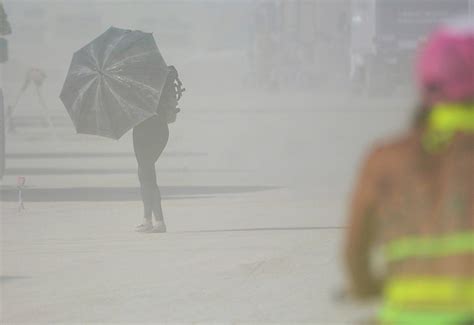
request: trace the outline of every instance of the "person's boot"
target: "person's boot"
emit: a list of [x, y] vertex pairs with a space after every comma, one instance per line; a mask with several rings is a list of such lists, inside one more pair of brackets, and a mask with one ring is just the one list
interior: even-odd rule
[[151, 218], [149, 219], [147, 219], [145, 218], [143, 223], [137, 226], [136, 229], [137, 232], [150, 232], [153, 228], [153, 226]]
[[156, 233], [165, 233], [167, 231], [166, 226], [164, 222], [165, 221], [156, 221], [154, 226], [153, 227], [151, 232]]

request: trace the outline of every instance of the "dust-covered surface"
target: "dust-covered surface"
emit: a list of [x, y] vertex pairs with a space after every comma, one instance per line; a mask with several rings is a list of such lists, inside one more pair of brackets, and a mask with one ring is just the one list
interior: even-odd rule
[[[339, 283], [340, 271], [337, 258], [340, 229], [304, 229], [311, 221], [304, 217], [307, 211], [301, 203], [297, 206], [285, 206], [280, 202], [286, 198], [282, 193], [274, 192], [264, 195], [238, 197], [234, 196], [218, 199], [166, 201], [164, 205], [167, 213], [169, 233], [163, 235], [134, 233], [130, 230], [139, 205], [134, 203], [65, 204], [31, 203], [21, 216], [14, 216], [12, 204], [4, 204], [2, 224], [2, 322], [167, 322], [171, 321], [200, 322], [220, 321], [285, 322], [307, 321], [319, 323], [337, 323], [354, 317], [331, 302], [331, 296]], [[288, 220], [286, 213], [296, 213], [302, 217]], [[267, 205], [277, 206], [268, 217]], [[282, 229], [267, 229], [277, 222]], [[300, 229], [291, 229], [296, 225], [304, 226]]]
[[[2, 202], [2, 320], [8, 322], [158, 322], [173, 321], [196, 322], [309, 322], [319, 324], [342, 323], [365, 317], [355, 308], [336, 301], [335, 296], [344, 286], [340, 257], [347, 195], [353, 182], [356, 166], [372, 136], [394, 132], [410, 111], [378, 110], [377, 105], [352, 111], [351, 102], [336, 100], [334, 110], [328, 112], [299, 107], [290, 112], [283, 108], [252, 110], [245, 106], [224, 112], [211, 108], [185, 113], [172, 129], [171, 142], [158, 164], [158, 176], [164, 199], [163, 206], [169, 234], [136, 234], [132, 228], [141, 221], [142, 209], [138, 194], [135, 160], [128, 137], [118, 142], [74, 135], [68, 127], [58, 127], [59, 140], [54, 140], [46, 130], [30, 128], [10, 137], [9, 164], [2, 189], [5, 201], [8, 193], [16, 194], [15, 177], [20, 174], [28, 178], [24, 196], [37, 201], [36, 191], [54, 190], [44, 202], [25, 202], [26, 210], [18, 215], [16, 201]], [[98, 196], [84, 200], [84, 188]], [[381, 124], [371, 125], [366, 121], [378, 117]], [[196, 134], [185, 136], [192, 128]], [[105, 192], [109, 201], [99, 197]]]
[[[7, 170], [1, 186], [1, 321], [5, 323], [73, 323], [245, 322], [260, 323], [265, 322], [331, 324], [351, 323], [369, 317], [370, 312], [336, 299], [345, 285], [341, 260], [341, 250], [348, 200], [361, 159], [376, 139], [396, 134], [406, 128], [416, 102], [398, 88], [389, 96], [354, 95], [344, 77], [345, 55], [334, 56], [329, 65], [327, 50], [325, 61], [313, 62], [314, 75], [292, 74], [295, 65], [282, 66], [282, 70], [261, 70], [254, 51], [255, 3], [251, 1], [152, 2], [148, 1], [4, 1], [14, 33], [10, 36], [10, 60], [3, 66], [6, 106], [14, 104], [29, 67], [41, 68], [47, 76], [39, 91], [49, 112], [46, 116], [33, 84], [22, 94], [14, 113], [15, 129], [7, 134]], [[152, 32], [167, 63], [176, 65], [186, 89], [176, 123], [170, 125], [170, 141], [157, 165], [158, 183], [162, 189], [164, 214], [168, 229], [167, 234], [138, 234], [133, 229], [143, 219], [130, 131], [119, 141], [77, 134], [59, 96], [73, 53], [111, 26]], [[22, 192], [26, 211], [17, 212], [17, 176], [26, 177], [26, 185]], [[287, 43], [277, 53], [291, 53], [292, 44]], [[288, 76], [275, 82], [269, 71]]]

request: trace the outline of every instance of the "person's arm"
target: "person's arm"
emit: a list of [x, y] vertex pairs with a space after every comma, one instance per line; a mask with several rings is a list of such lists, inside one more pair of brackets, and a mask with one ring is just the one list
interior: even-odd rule
[[378, 150], [375, 150], [366, 161], [359, 176], [351, 202], [349, 219], [345, 243], [345, 265], [347, 269], [350, 282], [351, 295], [360, 298], [368, 298], [379, 294], [381, 289], [380, 283], [371, 272], [370, 265], [370, 252], [376, 236], [376, 229], [374, 213], [377, 201], [377, 183], [378, 173], [377, 162]]

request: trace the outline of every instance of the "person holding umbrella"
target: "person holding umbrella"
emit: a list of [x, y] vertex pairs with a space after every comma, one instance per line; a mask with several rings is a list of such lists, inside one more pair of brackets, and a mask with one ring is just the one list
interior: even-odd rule
[[[169, 135], [168, 123], [174, 122], [176, 118], [176, 113], [180, 111], [177, 107], [178, 101], [181, 95], [181, 83], [178, 77], [177, 70], [172, 66], [170, 66], [168, 75], [158, 107], [157, 115], [150, 118], [141, 123], [133, 129], [133, 143], [135, 154], [138, 164], [138, 172], [142, 199], [144, 207], [144, 222], [136, 227], [138, 232], [155, 232], [159, 233], [166, 232], [161, 203], [161, 196], [156, 178], [155, 164], [163, 151], [168, 141]], [[155, 225], [152, 224], [152, 214], [155, 219]]]
[[[161, 200], [156, 181], [154, 165], [168, 141], [168, 122], [174, 122], [178, 110], [176, 104], [183, 90], [175, 69], [168, 67], [159, 51], [152, 34], [112, 27], [74, 54], [60, 97], [68, 112], [78, 133], [95, 135], [118, 139], [133, 128], [133, 143], [139, 167], [139, 177], [145, 213], [145, 221], [136, 230], [150, 232], [166, 232], [161, 209]], [[157, 222], [156, 226], [152, 228], [151, 217], [154, 212]]]

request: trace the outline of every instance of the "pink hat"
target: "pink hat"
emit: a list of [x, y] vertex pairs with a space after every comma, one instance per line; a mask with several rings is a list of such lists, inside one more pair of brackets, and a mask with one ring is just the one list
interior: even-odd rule
[[428, 39], [420, 51], [418, 58], [416, 71], [418, 84], [420, 88], [424, 103], [430, 106], [442, 102], [474, 102], [474, 21], [470, 20], [460, 20], [453, 23], [440, 26]]

